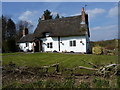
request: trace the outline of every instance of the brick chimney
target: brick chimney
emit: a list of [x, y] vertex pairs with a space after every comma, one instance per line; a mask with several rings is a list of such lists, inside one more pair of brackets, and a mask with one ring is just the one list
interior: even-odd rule
[[41, 20], [45, 20], [45, 17], [43, 13]]
[[82, 16], [82, 20], [81, 24], [85, 24], [85, 12], [83, 7], [82, 9], [82, 13], [81, 11]]
[[24, 28], [23, 31], [23, 36], [27, 35], [28, 33], [28, 28]]

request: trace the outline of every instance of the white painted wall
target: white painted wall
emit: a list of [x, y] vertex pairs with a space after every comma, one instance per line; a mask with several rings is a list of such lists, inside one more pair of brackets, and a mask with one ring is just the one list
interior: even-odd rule
[[[86, 53], [87, 48], [86, 41], [86, 36], [72, 36], [70, 37], [60, 37], [60, 42], [63, 42], [61, 43], [60, 44], [60, 52], [66, 52], [64, 51], [70, 52], [71, 51], [78, 52], [82, 52]], [[59, 52], [59, 46], [58, 41], [58, 37], [48, 37], [40, 39], [43, 41], [43, 46], [42, 44], [43, 50], [44, 52], [49, 51], [54, 51], [55, 50]], [[76, 40], [76, 46], [71, 47], [70, 45], [70, 41], [72, 40]], [[49, 42], [53, 42], [53, 48], [47, 48], [47, 43], [51, 43]], [[80, 43], [81, 40], [83, 43]]]
[[[64, 51], [71, 52], [71, 51], [78, 52], [86, 52], [86, 37], [84, 36], [74, 36], [70, 37], [62, 37], [61, 39], [62, 43], [60, 44], [61, 46], [61, 50], [59, 51], [64, 52]], [[70, 44], [70, 41], [74, 41], [72, 40], [76, 40], [76, 46], [72, 46], [71, 48]], [[81, 40], [83, 43], [80, 43]], [[63, 42], [63, 46], [62, 44]]]
[[[29, 49], [31, 52], [32, 48], [32, 43], [28, 42], [24, 43], [19, 43], [19, 48], [25, 52], [27, 52]], [[26, 48], [26, 43], [28, 43], [28, 46]]]
[[[40, 39], [43, 41], [42, 48], [43, 46], [43, 52], [50, 51], [55, 51], [53, 50], [59, 51], [58, 44], [58, 37], [48, 37]], [[47, 48], [47, 43], [49, 43], [52, 42], [53, 44], [53, 48]]]
[[[87, 36], [72, 36], [68, 37], [60, 37], [60, 43], [61, 41], [60, 46], [60, 51], [59, 50], [58, 37], [48, 37], [40, 39], [43, 41], [42, 48], [43, 48], [43, 52], [50, 52], [48, 51], [53, 52], [54, 51], [63, 52], [72, 52], [70, 51], [76, 52], [80, 52], [87, 53], [87, 49], [89, 48], [89, 37]], [[24, 51], [25, 52], [27, 52], [29, 49], [31, 52], [32, 48], [32, 43], [28, 42], [24, 43], [19, 43], [19, 45], [20, 49]], [[76, 40], [76, 46], [72, 46], [71, 48], [70, 44], [70, 41], [74, 41], [72, 40]], [[49, 43], [52, 42], [53, 44], [53, 48], [47, 48], [47, 43]], [[26, 43], [28, 43], [28, 45], [26, 48]], [[82, 43], [79, 42], [82, 41]]]

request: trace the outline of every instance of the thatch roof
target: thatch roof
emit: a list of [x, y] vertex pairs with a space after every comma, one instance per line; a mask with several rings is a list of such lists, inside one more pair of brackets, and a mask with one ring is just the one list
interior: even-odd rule
[[36, 29], [35, 30], [33, 34], [29, 34], [24, 37], [23, 37], [17, 42], [28, 42], [33, 41], [34, 38], [40, 38], [45, 37], [45, 33], [50, 33], [50, 35], [48, 36], [55, 37], [62, 36], [60, 37], [69, 36], [80, 36], [84, 35], [88, 33], [89, 36], [88, 20], [88, 16], [86, 14], [86, 24], [81, 24], [82, 20], [82, 19], [81, 15], [78, 16], [67, 17], [58, 19], [43, 20], [39, 21], [39, 22]]
[[77, 16], [75, 16], [63, 18], [50, 20], [43, 20], [42, 22], [42, 20], [38, 23], [37, 27], [34, 32], [34, 36], [37, 37], [44, 37], [44, 33], [50, 33], [50, 36], [54, 37], [59, 36], [76, 36], [85, 35], [88, 29], [87, 25], [85, 24], [79, 24], [82, 22], [81, 19], [81, 15]]
[[33, 34], [27, 34], [27, 35], [22, 37], [18, 42], [19, 43], [26, 42], [30, 42], [34, 40], [34, 38]]

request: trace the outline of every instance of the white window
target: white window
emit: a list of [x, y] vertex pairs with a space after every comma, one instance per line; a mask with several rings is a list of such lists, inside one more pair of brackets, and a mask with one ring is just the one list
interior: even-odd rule
[[47, 48], [53, 48], [53, 43], [51, 42], [49, 43], [47, 43]]
[[71, 47], [76, 46], [76, 40], [72, 40], [74, 41], [70, 41], [70, 45]]

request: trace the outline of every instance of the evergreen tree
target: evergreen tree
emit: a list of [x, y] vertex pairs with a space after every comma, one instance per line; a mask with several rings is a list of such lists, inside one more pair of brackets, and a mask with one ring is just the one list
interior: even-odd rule
[[43, 15], [45, 16], [45, 20], [52, 19], [52, 16], [50, 11], [48, 10], [44, 11], [44, 14]]
[[7, 20], [5, 16], [4, 18], [3, 14], [1, 19], [2, 21], [2, 40], [5, 40], [5, 35], [7, 23]]
[[2, 17], [0, 17], [0, 52], [1, 54], [2, 46]]
[[8, 19], [7, 24], [5, 35], [6, 38], [9, 39], [15, 39], [16, 35], [16, 28], [15, 24], [12, 19]]
[[4, 16], [2, 16], [2, 52], [15, 52], [16, 50], [16, 26], [12, 19], [8, 19]]

